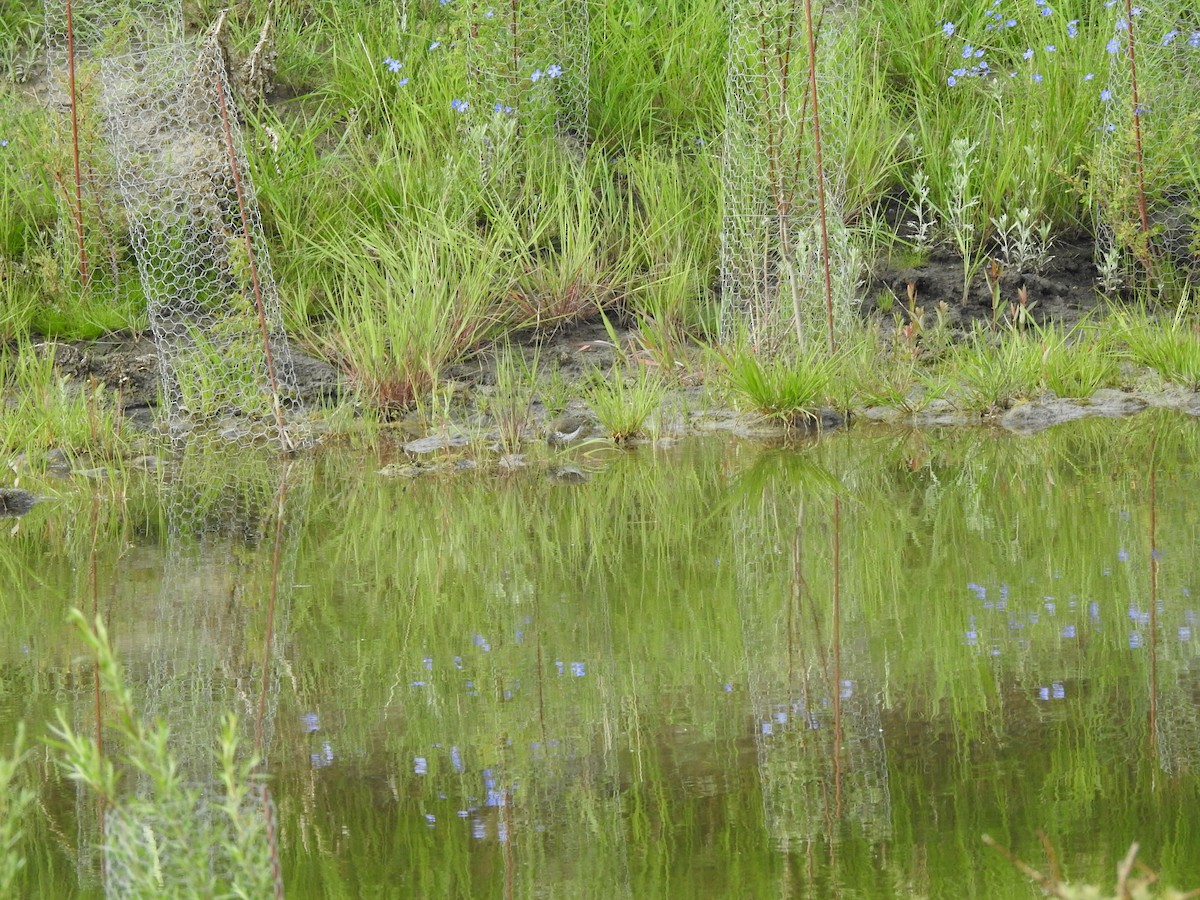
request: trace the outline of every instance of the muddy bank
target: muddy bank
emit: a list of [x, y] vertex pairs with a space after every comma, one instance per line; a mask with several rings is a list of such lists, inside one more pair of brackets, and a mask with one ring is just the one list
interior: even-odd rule
[[[581, 321], [548, 336], [514, 338], [511, 348], [538, 374], [538, 387], [530, 389], [528, 403], [502, 431], [495, 419], [497, 400], [504, 401], [497, 371], [497, 352], [487, 351], [442, 372], [453, 401], [448, 411], [453, 426], [442, 425], [432, 432], [427, 421], [414, 413], [394, 423], [393, 435], [402, 455], [401, 474], [412, 475], [436, 469], [449, 457], [486, 453], [506, 461], [506, 468], [520, 468], [526, 460], [511, 444], [563, 448], [604, 438], [603, 425], [585, 401], [589, 381], [601, 372], [605, 378], [622, 355], [638, 345], [632, 329], [616, 328], [617, 347], [601, 320]], [[1020, 434], [1035, 434], [1059, 424], [1090, 417], [1125, 418], [1150, 408], [1169, 408], [1200, 417], [1200, 393], [1161, 386], [1131, 374], [1124, 390], [1104, 389], [1085, 399], [1059, 398], [1050, 393], [988, 413], [962, 408], [947, 400], [916, 397], [903, 408], [878, 406], [843, 412], [824, 410], [816, 421], [798, 430], [766, 421], [752, 413], [736, 411], [703, 384], [703, 373], [696, 372], [668, 391], [662, 409], [648, 424], [645, 436], [630, 443], [672, 442], [689, 436], [720, 433], [752, 440], [784, 440], [859, 424], [927, 428], [987, 425]], [[38, 350], [53, 354], [60, 373], [76, 383], [106, 385], [134, 426], [149, 428], [156, 419], [160, 377], [153, 343], [147, 336], [113, 336], [93, 342], [43, 342]], [[1058, 278], [1020, 281], [1038, 301], [1032, 312], [1038, 321], [1073, 322], [1096, 306], [1098, 295], [1091, 285], [1095, 272], [1079, 258], [1063, 257]], [[327, 430], [321, 411], [352, 398], [346, 377], [326, 362], [294, 350], [294, 362], [300, 396], [318, 433]], [[932, 300], [961, 288], [952, 277], [952, 261], [888, 273], [887, 289], [914, 283]], [[973, 314], [990, 319], [991, 303], [976, 296], [974, 305], [959, 311], [960, 321], [970, 321]], [[639, 363], [654, 367], [655, 361], [641, 353]]]
[[929, 319], [942, 305], [949, 324], [961, 330], [976, 321], [989, 322], [1007, 316], [1010, 304], [1020, 304], [1024, 294], [1027, 320], [1041, 325], [1052, 322], [1071, 326], [1093, 311], [1104, 308], [1106, 302], [1098, 287], [1099, 272], [1094, 262], [1095, 242], [1085, 234], [1060, 238], [1051, 248], [1052, 258], [1041, 273], [1002, 270], [993, 285], [989, 272], [978, 272], [972, 279], [964, 302], [963, 265], [960, 257], [944, 249], [932, 251], [928, 260], [917, 266], [905, 266], [885, 261], [871, 273], [862, 310], [864, 315], [892, 314], [904, 315], [910, 304], [922, 308]]

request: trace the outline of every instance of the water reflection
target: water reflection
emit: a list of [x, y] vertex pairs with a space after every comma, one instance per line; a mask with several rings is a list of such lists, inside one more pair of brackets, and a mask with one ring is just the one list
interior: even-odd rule
[[[988, 831], [1026, 858], [1040, 859], [1037, 830], [1048, 831], [1073, 878], [1103, 880], [1134, 838], [1165, 881], [1186, 888], [1200, 883], [1200, 851], [1189, 811], [1200, 798], [1196, 580], [1200, 435], [1184, 418], [1148, 416], [1128, 424], [1089, 420], [1022, 440], [983, 432], [857, 432], [781, 449], [717, 442], [613, 457], [584, 484], [563, 485], [532, 470], [498, 480], [477, 472], [413, 481], [377, 478], [375, 462], [329, 452], [287, 477], [276, 467], [190, 479], [191, 488], [134, 488], [120, 512], [100, 506], [92, 532], [88, 497], [72, 512], [36, 506], [11, 538], [0, 586], [22, 591], [7, 602], [13, 634], [0, 648], [0, 709], [38, 723], [63, 699], [62, 680], [80, 722], [94, 715], [90, 668], [68, 662], [55, 595], [87, 599], [121, 627], [120, 647], [148, 707], [171, 722], [191, 779], [211, 778], [209, 755], [220, 710], [235, 707], [268, 757], [286, 879], [305, 896], [680, 896], [1012, 895], [1023, 881], [979, 842]], [[43, 831], [30, 878], [60, 885], [75, 853]], [[96, 818], [84, 805], [63, 813], [60, 784], [48, 775], [41, 790], [60, 834]]]

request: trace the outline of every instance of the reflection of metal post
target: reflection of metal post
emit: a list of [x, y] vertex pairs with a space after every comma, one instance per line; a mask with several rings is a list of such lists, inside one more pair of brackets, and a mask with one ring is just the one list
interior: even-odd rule
[[1157, 618], [1158, 596], [1158, 554], [1156, 540], [1157, 512], [1156, 499], [1156, 471], [1155, 441], [1151, 442], [1149, 483], [1150, 497], [1149, 524], [1150, 573], [1149, 650], [1150, 680], [1148, 725], [1150, 753], [1155, 753], [1157, 749], [1158, 677], [1157, 665], [1158, 647], [1158, 629]]
[[[99, 496], [93, 492], [91, 507], [91, 541], [88, 570], [88, 585], [91, 597], [91, 617], [93, 631], [99, 616], [97, 561], [97, 552], [99, 532]], [[104, 754], [101, 682], [99, 659], [98, 654], [93, 669], [93, 706], [96, 748], [98, 757], [103, 759]], [[98, 844], [102, 847], [105, 841], [105, 806], [106, 798], [101, 794], [97, 795]], [[103, 852], [99, 856], [99, 874], [101, 886], [105, 881], [105, 864]]]
[[[837, 866], [837, 835], [840, 823], [855, 824], [869, 841], [886, 839], [890, 826], [885, 747], [882, 738], [878, 695], [864, 688], [870, 665], [865, 646], [843, 646], [842, 512], [840, 497], [830, 497], [826, 566], [812, 567], [805, 543], [806, 507], [797, 500], [790, 572], [764, 566], [762, 555], [739, 560], [739, 572], [757, 579], [738, 590], [741, 597], [786, 597], [775, 615], [745, 608], [741, 614], [748, 683], [755, 718], [754, 727], [766, 829], [780, 850], [805, 851]], [[779, 517], [766, 498], [758, 511], [764, 528], [777, 534]], [[813, 571], [825, 576], [814, 597], [807, 582]], [[862, 682], [849, 681], [856, 670]], [[786, 629], [786, 642], [779, 641]]]
[[[182, 459], [165, 484], [165, 564], [156, 621], [149, 623], [152, 646], [148, 659], [133, 664], [146, 667], [143, 712], [146, 719], [161, 718], [171, 726], [172, 750], [185, 780], [201, 787], [206, 798], [215, 801], [224, 792], [211, 755], [226, 712], [239, 707], [246, 737], [260, 761], [257, 773], [265, 772], [278, 704], [278, 667], [274, 665], [286, 629], [299, 527], [307, 500], [306, 480], [294, 478], [298, 461], [279, 468], [274, 459], [239, 453], [235, 459]], [[261, 806], [264, 840], [263, 857], [271, 867], [275, 897], [283, 897], [275, 812], [270, 790], [264, 784], [251, 792], [248, 798]], [[196, 814], [198, 828], [224, 828], [215, 818], [216, 802], [207, 802]], [[246, 640], [259, 626], [263, 632], [261, 648]]]
[[832, 605], [833, 624], [832, 628], [833, 682], [831, 686], [833, 699], [834, 733], [832, 754], [835, 786], [835, 816], [840, 819], [842, 814], [842, 779], [841, 758], [842, 736], [842, 698], [840, 616], [840, 500], [835, 494], [833, 502], [832, 569], [833, 590]]

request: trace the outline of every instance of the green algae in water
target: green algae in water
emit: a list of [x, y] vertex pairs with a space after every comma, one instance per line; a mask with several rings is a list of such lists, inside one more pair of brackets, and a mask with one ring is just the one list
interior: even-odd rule
[[[1129, 422], [1083, 421], [1029, 439], [984, 432], [857, 431], [775, 449], [713, 440], [619, 456], [596, 468], [584, 484], [560, 484], [538, 471], [389, 480], [374, 475], [378, 461], [330, 453], [290, 473], [282, 501], [280, 471], [266, 464], [221, 466], [237, 513], [221, 528], [221, 478], [208, 470], [202, 517], [184, 513], [187, 494], [132, 483], [124, 506], [94, 509], [88, 497], [37, 507], [7, 536], [0, 585], [7, 630], [0, 642], [0, 742], [21, 718], [36, 732], [58, 706], [82, 721], [91, 714], [90, 667], [63, 621], [69, 605], [86, 605], [93, 514], [100, 601], [139, 698], [171, 721], [193, 778], [202, 778], [220, 717], [229, 706], [253, 719], [268, 645], [264, 737], [279, 820], [285, 879], [293, 896], [1026, 896], [1025, 880], [979, 840], [986, 831], [1029, 860], [1041, 860], [1038, 829], [1051, 835], [1069, 878], [1106, 884], [1133, 839], [1167, 885], [1200, 885], [1200, 837], [1193, 826], [1200, 760], [1200, 626], [1196, 593], [1200, 432], [1182, 415], [1148, 415]], [[81, 895], [71, 841], [88, 818], [72, 787], [39, 768], [36, 786], [46, 814], [29, 827], [27, 884], [32, 895]], [[269, 624], [265, 606], [274, 580], [279, 608]]]

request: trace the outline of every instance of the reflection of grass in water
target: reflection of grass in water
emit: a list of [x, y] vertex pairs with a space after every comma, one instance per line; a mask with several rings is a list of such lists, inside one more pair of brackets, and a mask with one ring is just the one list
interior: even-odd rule
[[[1185, 463], [1200, 454], [1200, 438], [1186, 419], [1144, 418], [1123, 425], [1090, 420], [1034, 440], [977, 432], [951, 434], [859, 431], [799, 449], [749, 453], [739, 444], [706, 444], [646, 457], [618, 455], [586, 484], [567, 487], [521, 472], [499, 482], [477, 477], [400, 484], [364, 476], [360, 459], [322, 461], [323, 505], [305, 533], [298, 580], [310, 585], [291, 634], [303, 651], [292, 662], [301, 710], [318, 708], [336, 759], [328, 772], [307, 769], [309, 746], [282, 746], [308, 770], [289, 786], [285, 819], [339, 850], [296, 866], [337, 868], [352, 892], [378, 873], [415, 872], [430, 894], [469, 874], [482, 857], [499, 872], [506, 848], [494, 838], [508, 808], [519, 881], [627, 872], [635, 897], [702, 884], [672, 867], [717, 845], [745, 852], [745, 881], [771, 896], [763, 793], [789, 787], [782, 755], [772, 756], [763, 782], [750, 734], [758, 723], [746, 693], [750, 675], [776, 687], [764, 699], [786, 701], [797, 649], [815, 664], [829, 649], [831, 494], [841, 490], [843, 667], [859, 696], [878, 705], [886, 752], [894, 841], [906, 843], [931, 820], [959, 822], [971, 845], [1001, 817], [1017, 835], [1045, 827], [1057, 835], [1094, 838], [1097, 811], [1113, 811], [1111, 832], [1133, 828], [1150, 849], [1176, 838], [1144, 792], [1150, 773], [1128, 771], [1128, 759], [1144, 752], [1147, 656], [1128, 647], [1128, 600], [1145, 594], [1147, 501], [1142, 475], [1153, 443], [1160, 460], [1161, 625], [1166, 635], [1188, 607], [1191, 475]], [[928, 877], [964, 886], [979, 868], [978, 847], [942, 839], [925, 843], [926, 869], [888, 856], [897, 884]], [[814, 848], [843, 884], [869, 886], [878, 871], [869, 845], [853, 832], [835, 852]], [[773, 630], [793, 591], [793, 547], [801, 503], [808, 616], [790, 648], [784, 630]], [[1162, 702], [1182, 696], [1193, 645], [1163, 639], [1158, 662]], [[498, 789], [512, 788], [511, 807], [484, 804], [483, 768], [492, 768]], [[340, 776], [342, 766], [388, 772], [391, 782]], [[1006, 607], [987, 607], [966, 585], [980, 584], [996, 602], [1007, 581]], [[1038, 687], [1063, 682], [1066, 700], [1038, 700]], [[383, 836], [394, 836], [395, 857], [378, 861]], [[486, 842], [470, 837], [477, 812], [488, 828]], [[563, 742], [547, 754], [532, 748], [545, 738]], [[1101, 628], [1089, 625], [1091, 601], [1098, 603]], [[1056, 798], [1050, 808], [1028, 799], [1038, 792]], [[625, 833], [611, 822], [616, 807], [625, 818]]]
[[18, 849], [24, 837], [24, 819], [36, 798], [34, 792], [27, 787], [19, 777], [19, 771], [25, 756], [24, 747], [24, 728], [22, 722], [18, 728], [11, 755], [0, 758], [0, 896], [17, 896], [17, 877], [26, 864]]
[[[76, 610], [71, 614], [81, 635], [94, 653], [111, 713], [103, 753], [92, 738], [76, 732], [62, 712], [54, 731], [59, 763], [70, 778], [105, 801], [105, 877], [110, 887], [127, 896], [270, 896], [274, 894], [268, 831], [263, 813], [263, 794], [255, 774], [258, 758], [239, 759], [236, 717], [228, 715], [219, 739], [219, 773], [222, 791], [211, 796], [202, 786], [185, 783], [170, 747], [166, 725], [148, 725], [139, 718], [124, 673], [112, 650], [104, 625], [97, 619], [94, 627]], [[122, 789], [122, 772], [137, 770], [145, 785], [135, 793]]]

